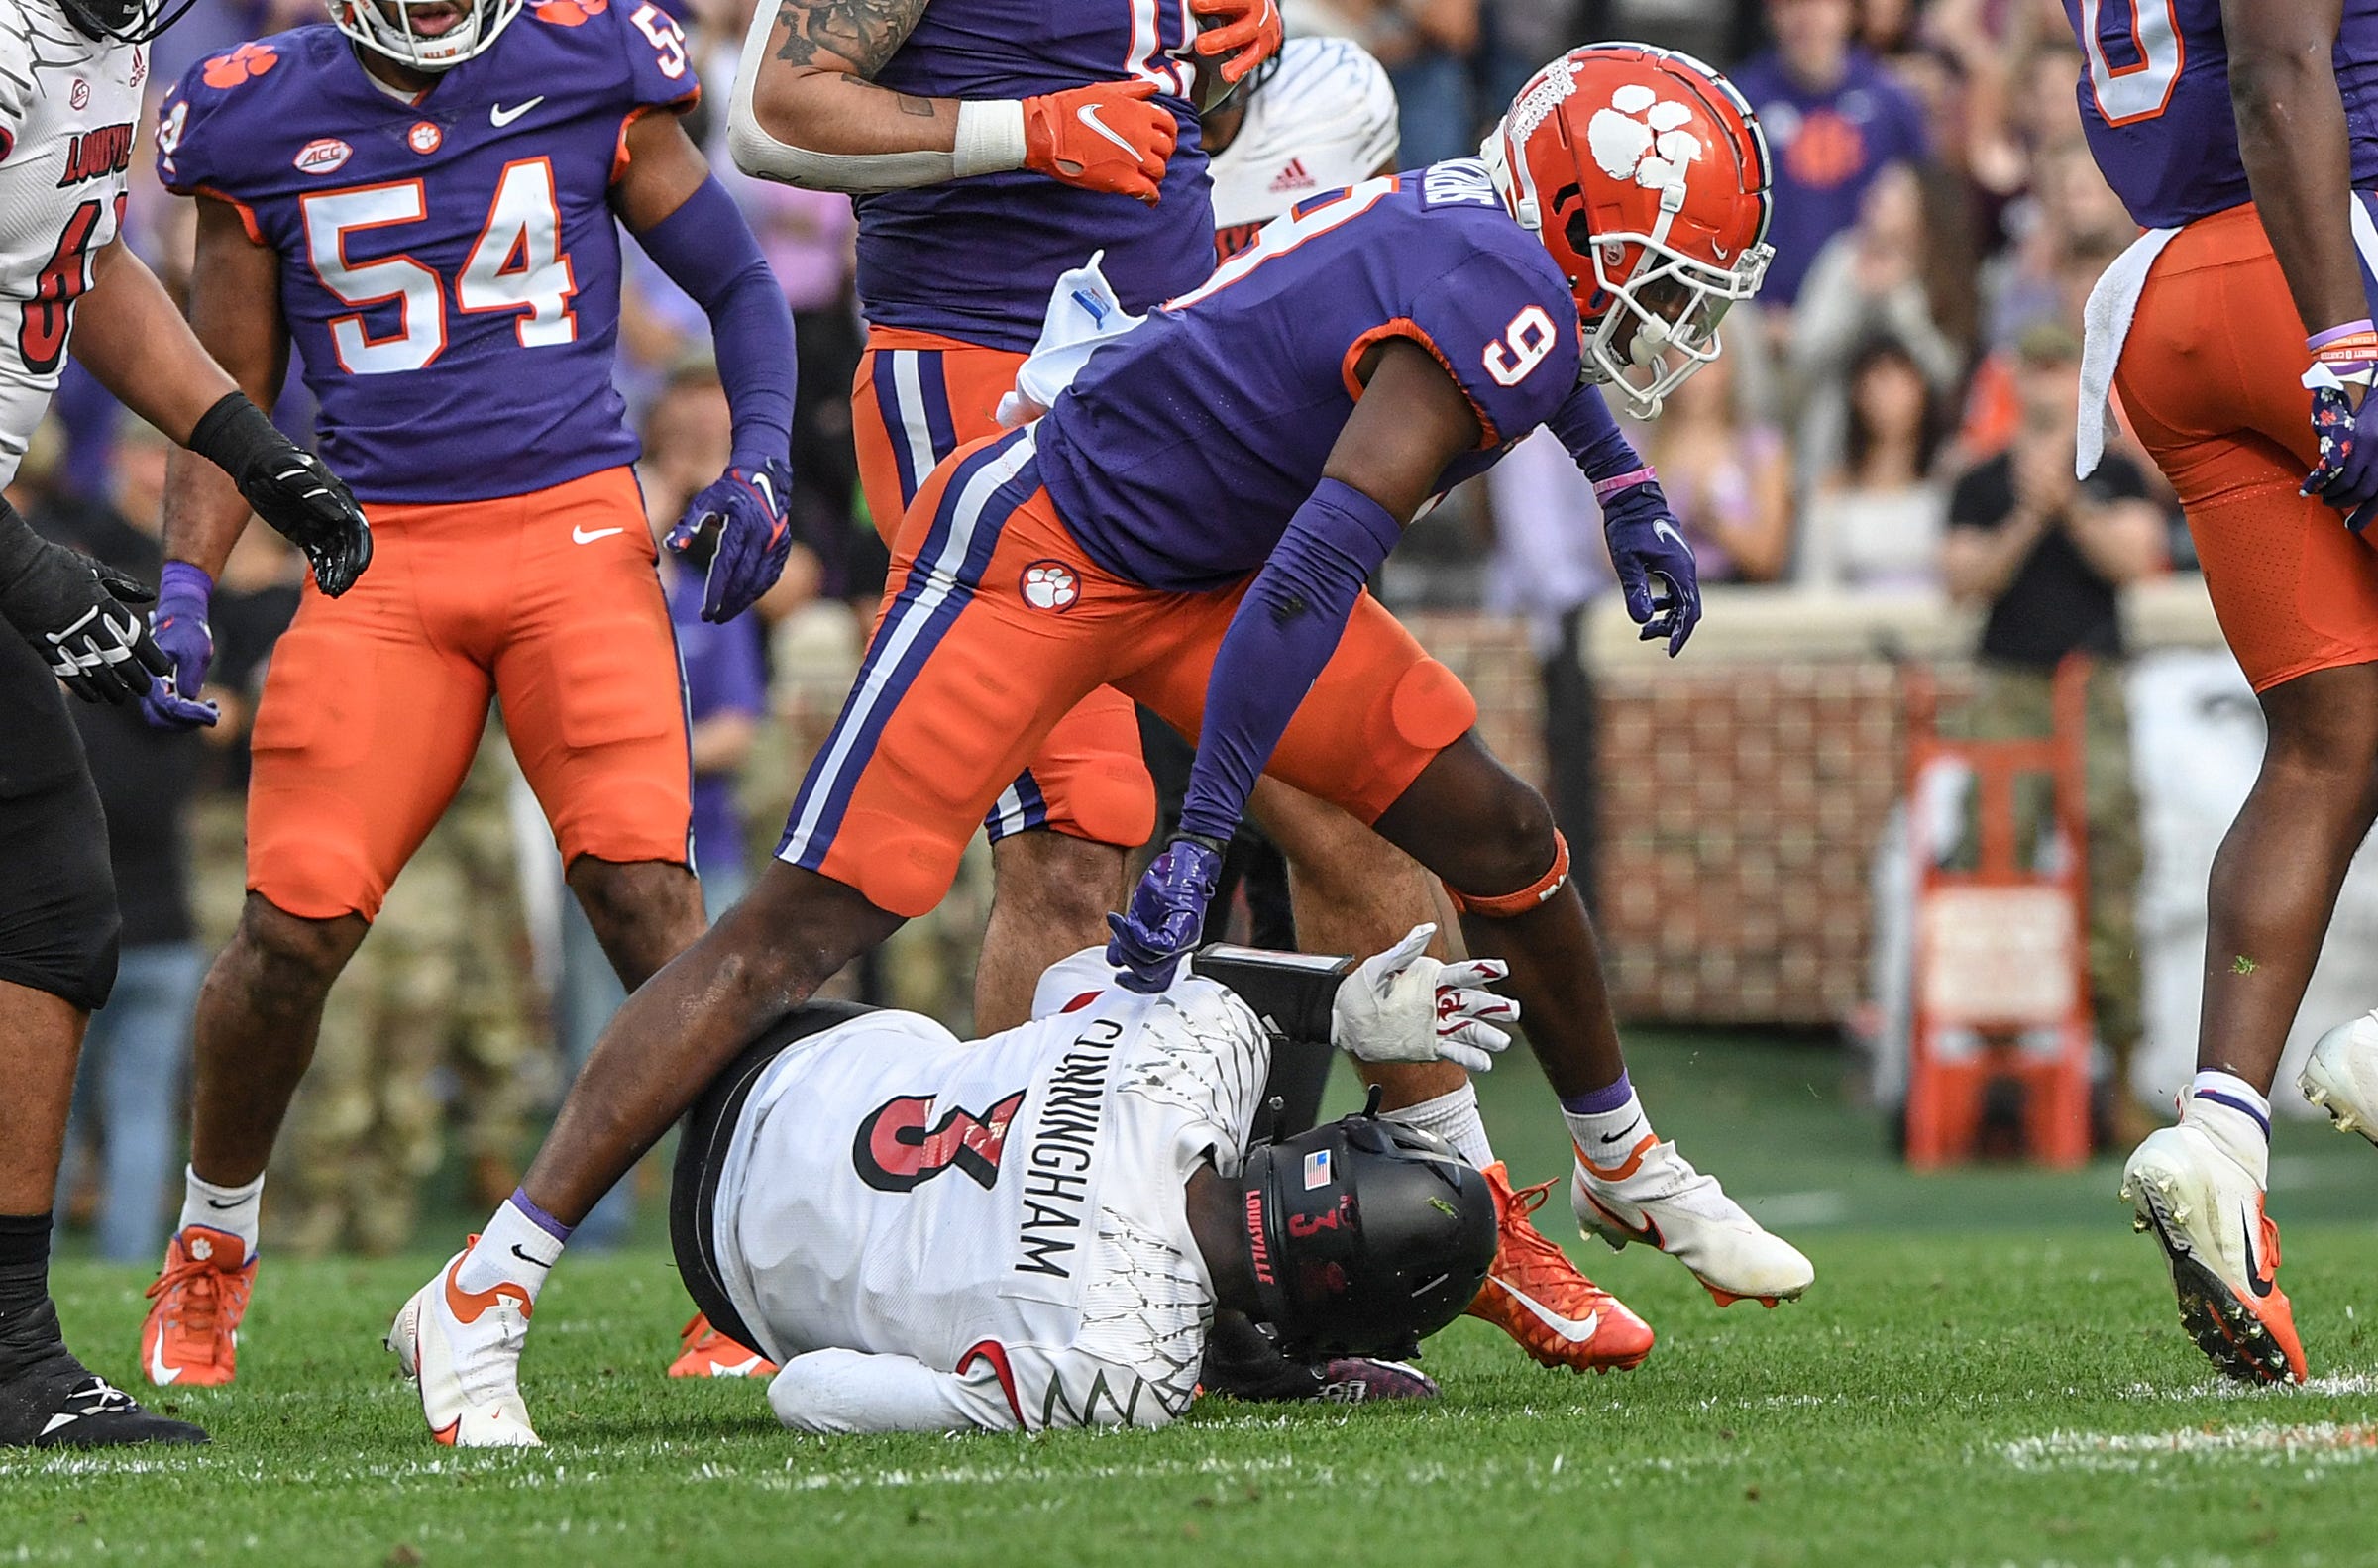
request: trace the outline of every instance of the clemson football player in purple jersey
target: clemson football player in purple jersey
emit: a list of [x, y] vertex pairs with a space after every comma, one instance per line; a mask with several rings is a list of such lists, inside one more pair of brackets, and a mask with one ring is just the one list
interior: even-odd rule
[[[2378, 509], [2378, 331], [2371, 323], [2378, 290], [2378, 5], [2372, 0], [2065, 0], [2086, 60], [2077, 95], [2096, 161], [2146, 234], [2108, 269], [2093, 297], [2083, 374], [2080, 471], [2095, 465], [2109, 387], [2181, 499], [2222, 631], [2263, 707], [2268, 743], [2258, 779], [2214, 861], [2198, 1067], [2176, 1125], [2150, 1134], [2128, 1161], [2120, 1193], [2165, 1250], [2186, 1331], [2220, 1369], [2245, 1381], [2302, 1381], [2306, 1364], [2287, 1295], [2276, 1286], [2280, 1235], [2265, 1209], [2272, 1087], [2347, 867], [2378, 813], [2378, 557], [2365, 530]], [[2378, 1018], [2330, 1030], [2303, 1069], [2301, 1088], [2344, 1127], [2378, 1138]]]
[[[637, 986], [703, 929], [703, 902], [691, 864], [689, 740], [675, 641], [632, 465], [639, 454], [610, 372], [619, 327], [619, 225], [706, 311], [735, 426], [730, 468], [694, 500], [669, 545], [708, 565], [706, 617], [739, 614], [773, 582], [792, 544], [786, 518], [794, 363], [791, 317], [751, 234], [677, 119], [699, 94], [683, 31], [646, 0], [330, 0], [330, 20], [244, 45], [195, 64], [162, 105], [157, 164], [166, 186], [199, 199], [198, 247], [189, 311], [199, 336], [261, 403], [277, 390], [293, 348], [319, 405], [325, 447], [347, 470], [380, 541], [374, 570], [341, 600], [309, 592], [274, 654], [257, 717], [248, 820], [248, 899], [236, 936], [212, 968], [196, 1014], [193, 1145], [185, 1202], [143, 1333], [143, 1366], [158, 1384], [228, 1383], [257, 1263], [259, 1194], [274, 1137], [312, 1051], [325, 997], [399, 871], [454, 796], [496, 699], [513, 749], [553, 827], [571, 887], [626, 986]], [[207, 596], [248, 511], [226, 484], [187, 462], [169, 470], [160, 633], [186, 708], [195, 700], [209, 658]]]
[[939, 901], [976, 825], [1075, 702], [1110, 683], [1200, 742], [1180, 828], [1113, 925], [1107, 956], [1133, 990], [1161, 991], [1201, 933], [1220, 853], [1263, 770], [1352, 814], [1445, 881], [1474, 952], [1503, 959], [1577, 1151], [1570, 1197], [1580, 1222], [1675, 1254], [1721, 1300], [1796, 1298], [1812, 1282], [1811, 1266], [1657, 1136], [1628, 1081], [1592, 933], [1547, 805], [1484, 748], [1468, 692], [1363, 590], [1409, 518], [1538, 425], [1552, 427], [1605, 495], [1611, 551], [1630, 615], [1675, 653], [1699, 619], [1694, 565], [1655, 481], [1603, 403], [1603, 384], [1644, 415], [1718, 351], [1717, 319], [1764, 274], [1771, 169], [1754, 117], [1720, 77], [1687, 57], [1631, 45], [1573, 51], [1534, 77], [1476, 158], [1368, 181], [1304, 202], [1211, 278], [1101, 347], [1040, 421], [961, 447], [933, 470], [904, 519], [877, 632], [833, 733], [806, 777], [779, 852], [748, 896], [629, 1000], [598, 1044], [515, 1199], [407, 1305], [391, 1343], [416, 1377], [431, 1432], [470, 1445], [536, 1442], [516, 1376], [530, 1314], [567, 1230], [714, 1074], [848, 960]]

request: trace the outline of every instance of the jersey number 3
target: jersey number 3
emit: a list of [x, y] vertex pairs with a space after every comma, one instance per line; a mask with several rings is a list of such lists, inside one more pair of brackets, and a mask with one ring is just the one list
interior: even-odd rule
[[[301, 202], [310, 261], [325, 289], [348, 306], [399, 305], [397, 331], [374, 338], [360, 313], [335, 318], [328, 325], [340, 368], [352, 374], [391, 373], [422, 368], [436, 360], [448, 343], [445, 288], [436, 270], [406, 254], [354, 262], [345, 254], [349, 236], [362, 231], [422, 221], [428, 216], [423, 182], [417, 179], [309, 194]], [[454, 306], [459, 313], [515, 312], [517, 342], [528, 349], [575, 342], [578, 327], [570, 302], [576, 291], [570, 259], [560, 248], [560, 219], [552, 164], [545, 157], [512, 161], [504, 167], [484, 226], [453, 285]]]
[[[2175, 0], [2080, 0], [2080, 31], [2086, 53], [2090, 80], [2100, 114], [2108, 126], [2121, 126], [2163, 115], [2185, 64], [2185, 45], [2178, 26]], [[2108, 52], [2109, 38], [2127, 58], [2117, 66]]]
[[[23, 304], [18, 348], [25, 367], [36, 375], [47, 375], [58, 368], [67, 344], [73, 303], [90, 287], [90, 257], [102, 210], [98, 200], [85, 200], [79, 203], [63, 227], [54, 253], [39, 272], [34, 295]], [[119, 230], [126, 197], [115, 197]]]

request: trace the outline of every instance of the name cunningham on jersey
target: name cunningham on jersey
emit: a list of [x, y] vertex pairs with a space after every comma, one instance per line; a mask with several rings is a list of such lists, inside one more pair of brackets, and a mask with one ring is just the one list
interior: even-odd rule
[[1027, 1150], [1022, 1195], [1024, 1207], [1018, 1228], [1016, 1272], [1070, 1280], [1077, 1241], [1063, 1234], [1083, 1230], [1095, 1185], [1095, 1168], [1115, 1051], [1126, 1035], [1122, 1025], [1113, 1019], [1097, 1019], [1052, 1067], [1039, 1120]]

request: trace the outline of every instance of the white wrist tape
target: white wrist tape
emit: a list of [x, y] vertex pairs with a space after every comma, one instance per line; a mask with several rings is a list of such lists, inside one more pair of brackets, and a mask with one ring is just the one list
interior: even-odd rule
[[1024, 108], [1021, 100], [963, 101], [959, 107], [952, 159], [954, 178], [1024, 167], [1027, 150]]

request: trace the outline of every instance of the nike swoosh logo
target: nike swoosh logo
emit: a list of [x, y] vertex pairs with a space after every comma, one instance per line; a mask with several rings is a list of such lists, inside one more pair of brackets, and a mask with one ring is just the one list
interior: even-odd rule
[[2241, 1215], [2242, 1237], [2245, 1247], [2246, 1274], [2248, 1287], [2257, 1298], [2268, 1298], [2276, 1283], [2269, 1272], [2261, 1267], [2255, 1249], [2254, 1223], [2250, 1217]]
[[162, 1357], [162, 1336], [161, 1331], [159, 1339], [152, 1345], [148, 1369], [151, 1381], [158, 1386], [169, 1386], [177, 1381], [181, 1374], [181, 1369], [167, 1366]]
[[1076, 109], [1077, 119], [1095, 133], [1109, 141], [1122, 150], [1135, 160], [1141, 156], [1139, 150], [1124, 137], [1105, 124], [1100, 117], [1101, 106], [1097, 104], [1085, 104]]
[[1679, 548], [1689, 552], [1690, 548], [1684, 539], [1665, 520], [1654, 520], [1653, 526], [1656, 536], [1666, 539]]
[[1584, 1320], [1571, 1319], [1543, 1305], [1497, 1276], [1489, 1275], [1489, 1283], [1499, 1288], [1523, 1308], [1557, 1335], [1570, 1344], [1581, 1345], [1588, 1343], [1599, 1328], [1599, 1309], [1590, 1312]]
[[233, 1200], [228, 1202], [214, 1200], [208, 1197], [205, 1201], [207, 1207], [220, 1211], [230, 1210], [242, 1206], [249, 1200], [241, 1199]]
[[755, 472], [750, 479], [751, 484], [760, 493], [772, 512], [777, 509], [778, 503], [773, 491], [773, 486], [765, 473]]
[[458, 1280], [460, 1259], [448, 1270], [443, 1283], [447, 1307], [460, 1323], [473, 1324], [487, 1310], [507, 1298], [518, 1307], [524, 1318], [531, 1316], [532, 1307], [524, 1287], [512, 1282], [502, 1281], [483, 1292], [466, 1292], [460, 1288]]
[[1600, 1137], [1597, 1141], [1604, 1146], [1614, 1145], [1625, 1141], [1632, 1135], [1635, 1127], [1642, 1123], [1640, 1115], [1637, 1120], [1619, 1133]]
[[625, 528], [619, 526], [591, 530], [574, 526], [572, 535], [575, 543], [585, 545], [600, 539], [623, 533]]
[[509, 1250], [515, 1258], [541, 1269], [550, 1270], [552, 1265], [549, 1261], [539, 1259], [527, 1253], [518, 1244], [513, 1244]]
[[498, 104], [490, 106], [489, 118], [495, 128], [505, 128], [545, 101], [544, 95], [540, 95], [508, 109]]

